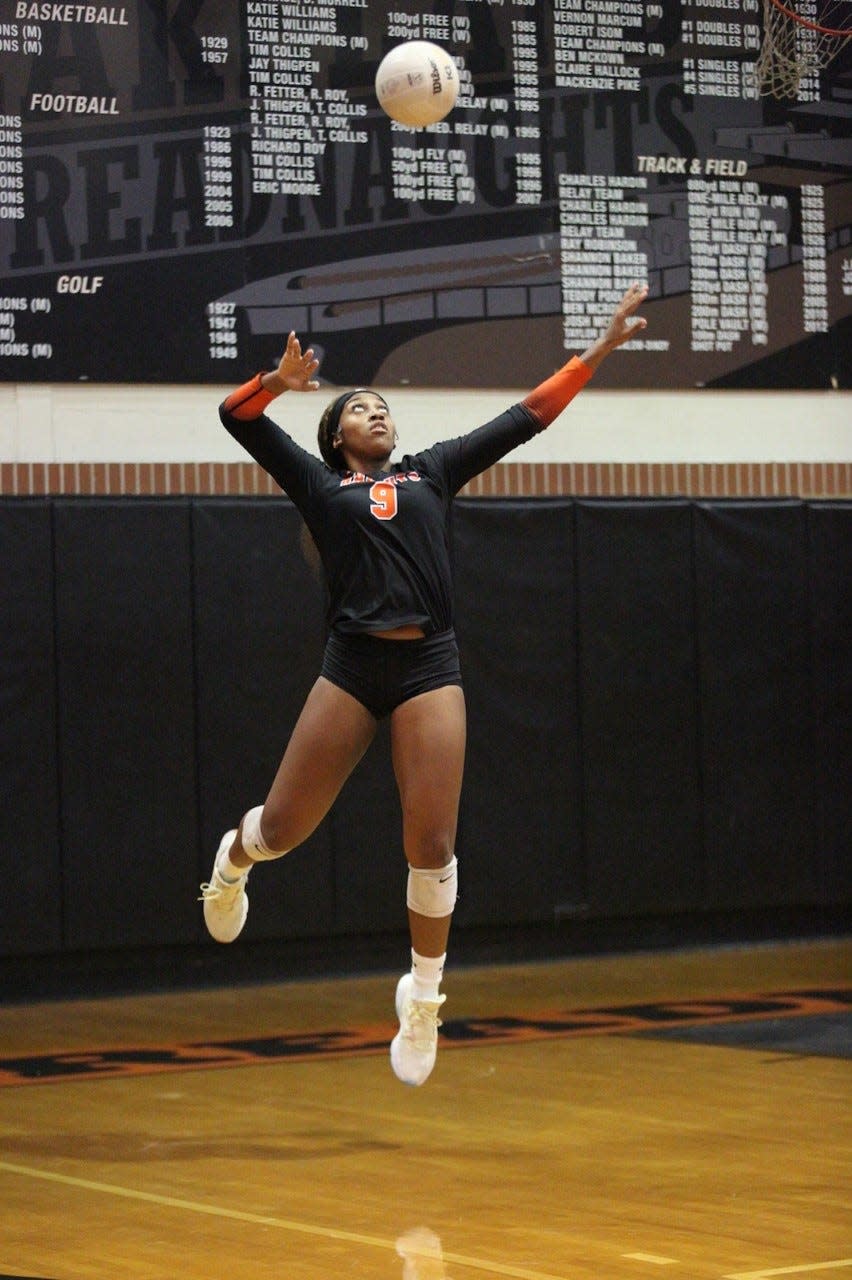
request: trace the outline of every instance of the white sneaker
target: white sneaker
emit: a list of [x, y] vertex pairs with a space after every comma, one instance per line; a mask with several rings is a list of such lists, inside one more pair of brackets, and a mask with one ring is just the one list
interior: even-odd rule
[[437, 1013], [447, 996], [442, 995], [435, 999], [415, 999], [412, 994], [413, 976], [408, 972], [399, 981], [396, 993], [396, 1010], [400, 1023], [400, 1029], [390, 1045], [391, 1064], [395, 1074], [403, 1083], [418, 1086], [425, 1082], [434, 1067], [437, 1050], [437, 1033], [441, 1023]]
[[224, 834], [217, 850], [210, 881], [200, 884], [204, 918], [208, 931], [215, 940], [222, 943], [229, 943], [236, 939], [243, 927], [248, 913], [248, 900], [246, 890], [248, 871], [234, 883], [229, 883], [222, 878], [217, 869], [219, 857], [230, 847], [236, 834], [236, 828]]

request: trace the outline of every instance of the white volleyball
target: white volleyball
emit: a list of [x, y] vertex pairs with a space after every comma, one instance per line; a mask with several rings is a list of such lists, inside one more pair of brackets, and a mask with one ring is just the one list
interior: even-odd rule
[[414, 40], [398, 45], [388, 52], [379, 65], [375, 82], [376, 97], [385, 113], [398, 122], [409, 127], [422, 128], [442, 120], [453, 108], [457, 100], [459, 88], [458, 70], [452, 57], [446, 50], [431, 42]]

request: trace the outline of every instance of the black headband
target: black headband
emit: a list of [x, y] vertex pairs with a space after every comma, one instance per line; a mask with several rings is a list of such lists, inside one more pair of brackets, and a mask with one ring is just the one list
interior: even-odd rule
[[337, 431], [341, 414], [348, 400], [361, 391], [366, 389], [360, 388], [355, 390], [342, 393], [332, 404], [329, 412], [328, 423], [328, 437], [329, 443], [332, 441]]
[[320, 420], [320, 428], [317, 438], [322, 456], [330, 467], [343, 466], [343, 458], [334, 442], [334, 437], [338, 432], [340, 424], [340, 416], [350, 400], [366, 392], [372, 396], [377, 396], [387, 409], [388, 404], [383, 396], [367, 387], [358, 387], [351, 392], [344, 392], [329, 404], [327, 404]]

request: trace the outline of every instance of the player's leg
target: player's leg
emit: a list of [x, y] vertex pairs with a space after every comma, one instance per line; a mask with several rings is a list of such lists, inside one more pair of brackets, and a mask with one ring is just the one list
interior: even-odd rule
[[402, 806], [404, 851], [409, 865], [407, 899], [412, 951], [412, 970], [401, 979], [397, 989], [397, 1011], [402, 1026], [391, 1047], [391, 1060], [396, 1074], [407, 1083], [420, 1084], [428, 1077], [435, 1060], [439, 1008], [444, 998], [439, 991], [457, 888], [455, 845], [466, 741], [466, 717], [463, 691], [458, 685], [448, 685], [416, 696], [397, 707], [391, 718], [391, 739], [393, 762]]
[[304, 841], [318, 826], [375, 735], [377, 720], [356, 698], [321, 676], [308, 695], [264, 804], [245, 814], [237, 830], [227, 833], [218, 849], [210, 882], [202, 887], [205, 923], [214, 938], [225, 943], [234, 940], [243, 927], [248, 909], [245, 881], [254, 862], [277, 859]]
[[416, 905], [408, 910], [413, 947], [424, 956], [439, 956], [445, 952], [456, 891], [430, 889], [428, 881], [447, 884], [445, 869], [454, 865], [456, 836], [466, 743], [466, 716], [464, 694], [458, 685], [447, 685], [412, 698], [395, 709], [391, 718], [391, 741], [393, 764], [401, 801], [404, 852], [413, 876], [408, 899]]
[[375, 736], [378, 721], [360, 701], [321, 676], [313, 687], [295, 727], [265, 802], [260, 820], [260, 831], [266, 848], [276, 857], [288, 852], [309, 837], [327, 813], [344, 784]]

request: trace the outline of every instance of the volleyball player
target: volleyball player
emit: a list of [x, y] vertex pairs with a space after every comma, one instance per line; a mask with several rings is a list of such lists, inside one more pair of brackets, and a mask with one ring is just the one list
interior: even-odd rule
[[391, 1065], [399, 1080], [418, 1086], [427, 1079], [435, 1063], [443, 968], [457, 888], [456, 832], [466, 737], [465, 705], [453, 624], [448, 508], [464, 484], [553, 422], [608, 354], [646, 326], [636, 312], [647, 295], [647, 285], [629, 287], [600, 338], [490, 423], [391, 464], [398, 433], [384, 397], [366, 387], [342, 393], [327, 406], [319, 423], [318, 442], [322, 461], [298, 445], [264, 414], [271, 401], [286, 392], [316, 392], [318, 362], [291, 332], [277, 369], [259, 374], [230, 394], [219, 409], [224, 426], [277, 482], [299, 510], [318, 548], [329, 591], [327, 642], [320, 675], [308, 695], [264, 804], [250, 809], [220, 843], [209, 882], [202, 885], [205, 922], [215, 940], [231, 943], [240, 933], [248, 913], [247, 879], [254, 864], [279, 858], [304, 841], [317, 827], [374, 737], [379, 720], [389, 716], [393, 768], [401, 801], [412, 967], [398, 982], [395, 1004], [400, 1027], [390, 1046]]

